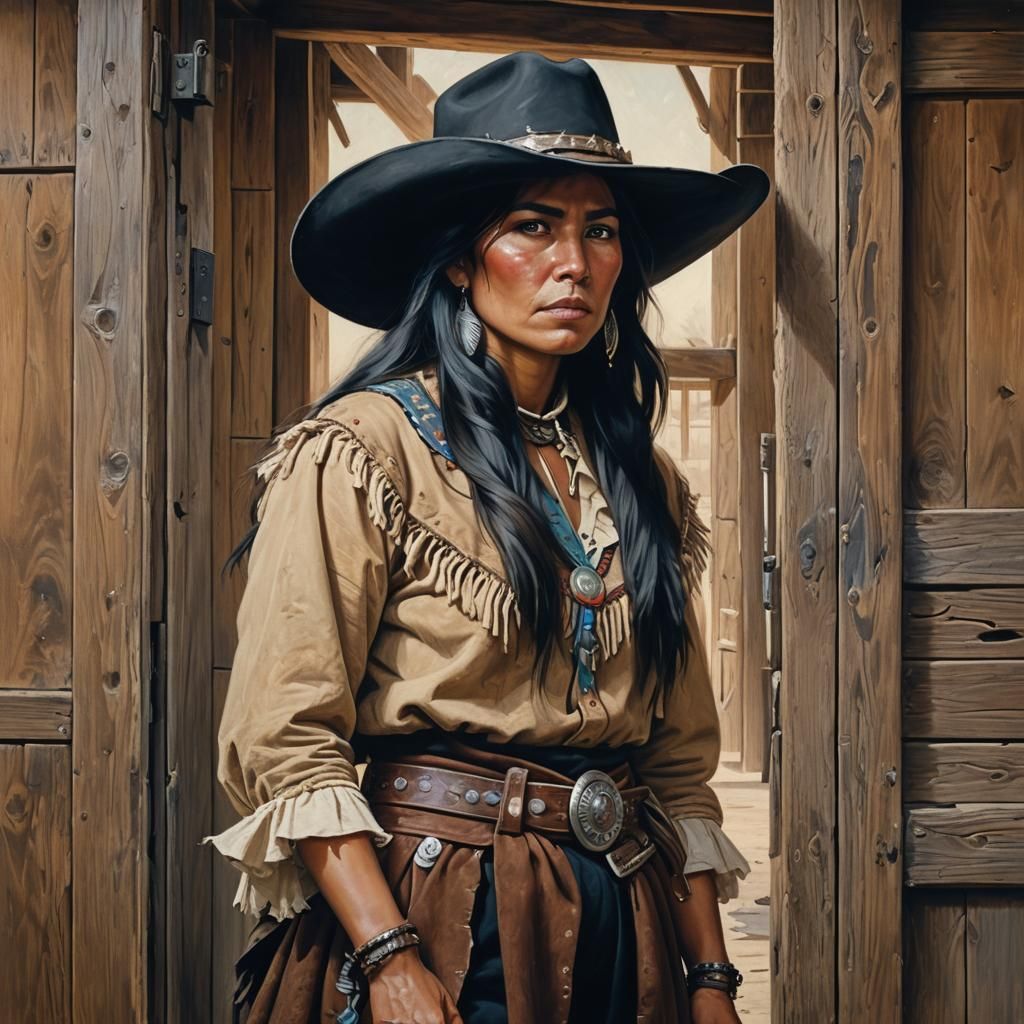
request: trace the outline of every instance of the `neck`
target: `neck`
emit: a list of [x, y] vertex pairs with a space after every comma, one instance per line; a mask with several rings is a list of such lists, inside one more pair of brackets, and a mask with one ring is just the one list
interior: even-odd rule
[[488, 352], [502, 367], [517, 405], [532, 412], [539, 413], [543, 412], [551, 396], [558, 370], [560, 357], [552, 354], [539, 352], [498, 338], [488, 329]]

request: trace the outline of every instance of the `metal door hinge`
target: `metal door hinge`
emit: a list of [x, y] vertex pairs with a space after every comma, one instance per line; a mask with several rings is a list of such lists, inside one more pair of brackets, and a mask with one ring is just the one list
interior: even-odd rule
[[214, 253], [192, 247], [190, 257], [190, 321], [208, 325], [213, 323]]
[[207, 41], [200, 38], [194, 42], [191, 52], [179, 53], [174, 55], [171, 68], [170, 97], [174, 102], [201, 105], [213, 105], [211, 97], [213, 93], [212, 62]]

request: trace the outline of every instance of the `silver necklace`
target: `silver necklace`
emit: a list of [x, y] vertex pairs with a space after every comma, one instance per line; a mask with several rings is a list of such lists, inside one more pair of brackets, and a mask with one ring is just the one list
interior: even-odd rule
[[554, 407], [546, 413], [541, 414], [535, 413], [517, 404], [517, 411], [521, 424], [528, 439], [536, 445], [544, 445], [551, 444], [556, 438], [562, 434], [558, 418], [566, 409], [568, 399], [567, 388], [564, 384]]

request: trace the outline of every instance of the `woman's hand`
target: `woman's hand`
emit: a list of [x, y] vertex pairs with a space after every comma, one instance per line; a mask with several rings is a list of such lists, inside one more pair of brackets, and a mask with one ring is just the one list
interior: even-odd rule
[[370, 977], [369, 988], [371, 1013], [374, 1024], [464, 1024], [450, 995], [438, 978], [424, 966], [415, 947], [408, 947], [390, 956]]
[[740, 1024], [740, 1019], [736, 1012], [734, 1002], [726, 992], [706, 987], [696, 988], [690, 997], [690, 1007], [692, 1024]]

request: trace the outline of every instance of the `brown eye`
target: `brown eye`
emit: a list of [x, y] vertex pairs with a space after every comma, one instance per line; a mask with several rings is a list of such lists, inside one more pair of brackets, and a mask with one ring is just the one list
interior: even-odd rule
[[604, 240], [610, 240], [617, 237], [617, 231], [609, 225], [593, 225], [588, 232], [599, 232], [599, 234], [589, 235], [591, 237], [595, 237]]
[[516, 229], [528, 234], [541, 234], [547, 227], [545, 222], [537, 220], [522, 221]]

